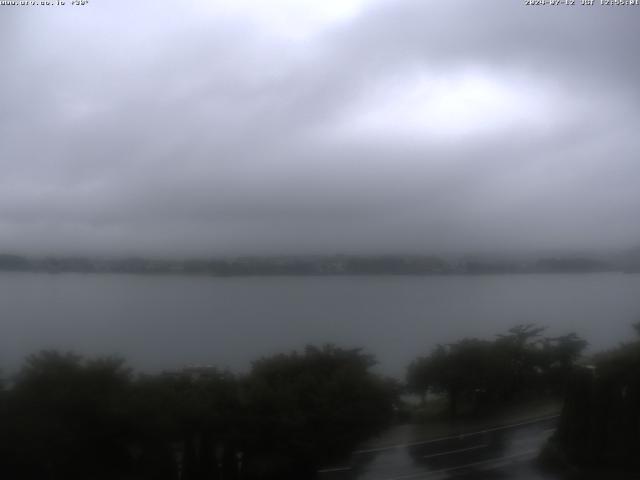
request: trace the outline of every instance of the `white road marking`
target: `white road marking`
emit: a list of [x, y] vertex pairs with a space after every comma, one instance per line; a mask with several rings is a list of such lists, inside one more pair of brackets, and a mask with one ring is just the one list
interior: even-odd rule
[[423, 456], [423, 458], [431, 458], [435, 457], [448, 455], [461, 452], [479, 449], [488, 447], [487, 443], [480, 445], [464, 448], [452, 450], [444, 452], [427, 455]]
[[427, 479], [434, 476], [453, 471], [495, 463], [488, 469], [494, 469], [510, 463], [513, 460], [517, 458], [526, 457], [532, 454], [536, 454], [539, 450], [535, 449], [531, 449], [508, 456], [495, 458], [452, 467], [443, 469], [405, 475], [388, 478], [387, 480], [394, 480], [419, 479], [417, 478]]
[[520, 426], [533, 424], [559, 417], [561, 415], [551, 415], [517, 423], [491, 428], [479, 431], [460, 434], [423, 441], [401, 444], [355, 451], [352, 455], [358, 455], [379, 452], [389, 450], [405, 448], [415, 446], [424, 445], [449, 440], [464, 438], [471, 436], [484, 434], [490, 432], [508, 429]]
[[347, 471], [351, 470], [351, 467], [337, 467], [333, 468], [329, 468], [318, 470], [317, 469], [317, 473], [330, 473], [334, 472]]

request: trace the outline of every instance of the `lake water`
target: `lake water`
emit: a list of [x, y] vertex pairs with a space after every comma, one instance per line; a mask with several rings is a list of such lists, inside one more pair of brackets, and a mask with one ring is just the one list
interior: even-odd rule
[[271, 353], [301, 348], [307, 343], [320, 344], [329, 342], [346, 347], [361, 347], [378, 358], [381, 372], [402, 377], [407, 364], [416, 356], [427, 353], [437, 343], [453, 341], [468, 335], [488, 338], [516, 324], [534, 322], [548, 326], [550, 335], [575, 331], [589, 341], [593, 350], [611, 347], [632, 337], [631, 323], [640, 319], [640, 274], [429, 276], [216, 278], [210, 277], [1, 273], [0, 278], [0, 368], [10, 372], [18, 366], [25, 355], [46, 348], [71, 349], [84, 354], [117, 354], [125, 357], [132, 366], [147, 371], [179, 367], [189, 363], [212, 364], [238, 371], [246, 371], [252, 360]]

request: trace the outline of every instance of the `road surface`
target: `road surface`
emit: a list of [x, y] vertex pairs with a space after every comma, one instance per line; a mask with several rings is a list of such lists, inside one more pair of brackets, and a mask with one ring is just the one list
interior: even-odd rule
[[558, 416], [554, 415], [455, 436], [425, 441], [420, 441], [358, 451], [353, 454], [349, 464], [320, 470], [318, 478], [322, 480], [399, 480], [442, 479], [451, 478], [490, 479], [547, 480], [558, 478], [539, 470], [534, 461], [546, 441], [552, 434], [556, 426]]

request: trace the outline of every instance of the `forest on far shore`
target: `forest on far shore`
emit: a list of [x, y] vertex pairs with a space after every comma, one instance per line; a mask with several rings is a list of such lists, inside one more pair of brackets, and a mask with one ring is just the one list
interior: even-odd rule
[[640, 272], [640, 250], [606, 257], [599, 256], [565, 255], [536, 258], [508, 258], [481, 256], [468, 256], [452, 259], [429, 255], [348, 255], [250, 256], [210, 258], [168, 259], [133, 257], [121, 258], [96, 258], [73, 256], [28, 257], [10, 254], [0, 254], [0, 271], [24, 272], [71, 273], [104, 273], [162, 275], [173, 274], [223, 276], [282, 276], [345, 275], [415, 275], [553, 273]]

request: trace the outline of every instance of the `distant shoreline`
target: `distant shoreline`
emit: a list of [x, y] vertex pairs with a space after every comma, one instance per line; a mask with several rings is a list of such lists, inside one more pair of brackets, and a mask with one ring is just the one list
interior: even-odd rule
[[0, 269], [0, 275], [9, 274], [25, 274], [57, 276], [66, 275], [106, 276], [111, 275], [117, 276], [158, 277], [210, 278], [229, 279], [245, 278], [249, 279], [270, 278], [404, 278], [443, 278], [466, 277], [495, 277], [516, 276], [520, 277], [533, 276], [546, 276], [569, 275], [573, 276], [614, 274], [627, 275], [640, 275], [640, 271], [634, 271], [612, 270], [592, 272], [511, 272], [459, 273], [432, 274], [428, 273], [420, 274], [380, 273], [305, 274], [285, 273], [263, 274], [215, 274], [180, 272], [159, 272], [155, 273], [143, 272], [120, 272], [112, 271], [106, 272], [54, 271], [32, 270], [25, 271], [5, 270]]
[[264, 277], [287, 276], [305, 277], [320, 276], [428, 276], [507, 274], [545, 274], [640, 273], [640, 264], [621, 262], [611, 262], [585, 257], [550, 257], [531, 260], [475, 259], [446, 260], [436, 256], [400, 255], [362, 256], [336, 255], [332, 256], [244, 257], [176, 260], [141, 258], [100, 259], [84, 257], [47, 257], [35, 258], [0, 253], [0, 272], [67, 273], [162, 275], [178, 275], [224, 277]]

